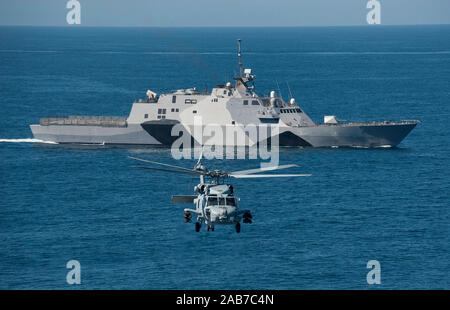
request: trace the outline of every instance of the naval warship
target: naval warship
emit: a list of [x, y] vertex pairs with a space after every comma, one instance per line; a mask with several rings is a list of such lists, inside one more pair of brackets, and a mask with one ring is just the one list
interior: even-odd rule
[[[234, 78], [234, 83], [228, 82], [224, 85], [218, 85], [210, 91], [200, 92], [196, 88], [180, 89], [174, 92], [161, 94], [148, 90], [145, 98], [133, 102], [129, 117], [92, 116], [41, 117], [39, 124], [29, 125], [35, 139], [59, 143], [88, 144], [113, 144], [172, 145], [182, 136], [189, 136], [191, 141], [200, 145], [218, 145], [251, 146], [263, 142], [275, 142], [280, 146], [323, 147], [393, 147], [399, 144], [419, 122], [418, 120], [388, 121], [357, 123], [340, 121], [335, 115], [324, 116], [324, 122], [320, 124], [314, 122], [296, 102], [294, 98], [286, 101], [274, 91], [265, 96], [259, 96], [255, 91], [255, 76], [250, 69], [244, 69], [242, 64], [241, 41], [238, 38], [238, 57], [239, 75]], [[232, 138], [226, 137], [222, 134], [211, 135], [211, 129], [207, 135], [201, 130], [214, 124], [227, 133], [231, 132]], [[253, 128], [257, 129], [255, 134], [251, 132]]]

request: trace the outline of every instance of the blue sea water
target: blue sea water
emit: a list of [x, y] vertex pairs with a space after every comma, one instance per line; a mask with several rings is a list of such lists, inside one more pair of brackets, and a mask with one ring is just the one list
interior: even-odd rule
[[[383, 289], [449, 289], [450, 215], [449, 206], [450, 26], [295, 28], [62, 28], [0, 27], [0, 156], [1, 160], [0, 215], [0, 289]], [[349, 120], [420, 119], [420, 123], [396, 149], [316, 149], [288, 148], [280, 150], [280, 163], [295, 163], [301, 166], [291, 172], [312, 173], [313, 177], [295, 179], [237, 180], [233, 182], [242, 207], [253, 210], [254, 224], [244, 226], [239, 235], [229, 226], [217, 227], [215, 232], [195, 233], [193, 225], [182, 222], [182, 206], [170, 203], [171, 194], [191, 194], [190, 177], [130, 169], [129, 155], [190, 167], [196, 160], [174, 161], [168, 148], [145, 147], [52, 145], [15, 140], [33, 138], [28, 125], [47, 115], [127, 115], [134, 100], [144, 97], [146, 89], [164, 92], [180, 88], [214, 86], [231, 80], [237, 68], [236, 39], [243, 38], [243, 62], [255, 71], [257, 92], [265, 94], [279, 85], [284, 97], [288, 95], [286, 80], [299, 104], [317, 122], [326, 114]], [[208, 167], [235, 170], [259, 167], [258, 160], [210, 160], [205, 162]], [[82, 283], [78, 287], [66, 284], [66, 263], [73, 259], [80, 261]], [[378, 260], [381, 265], [381, 285], [367, 285], [368, 260]]]

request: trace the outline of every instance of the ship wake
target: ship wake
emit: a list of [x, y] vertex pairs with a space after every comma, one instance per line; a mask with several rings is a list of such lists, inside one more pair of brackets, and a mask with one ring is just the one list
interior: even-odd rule
[[3, 143], [36, 143], [53, 144], [58, 144], [58, 143], [51, 141], [46, 141], [38, 139], [30, 138], [27, 138], [23, 139], [0, 139], [0, 142]]

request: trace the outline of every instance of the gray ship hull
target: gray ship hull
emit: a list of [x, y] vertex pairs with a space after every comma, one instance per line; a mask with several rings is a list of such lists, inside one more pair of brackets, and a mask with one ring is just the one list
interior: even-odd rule
[[402, 123], [384, 124], [385, 123], [374, 124], [350, 124], [328, 125], [321, 125], [310, 127], [302, 127], [292, 130], [293, 133], [309, 143], [312, 147], [365, 147], [369, 148], [373, 147], [396, 146], [412, 131], [418, 122], [406, 122]]
[[140, 144], [157, 145], [161, 143], [144, 131], [139, 124], [130, 124], [125, 127], [82, 126], [74, 125], [51, 125], [47, 126], [37, 125], [30, 125], [30, 127], [35, 139], [60, 143], [83, 144]]
[[[412, 122], [390, 123], [376, 123], [325, 125], [320, 125], [305, 127], [280, 127], [278, 142], [279, 146], [326, 147], [358, 147], [371, 148], [376, 147], [397, 146], [418, 123], [412, 120]], [[149, 122], [139, 124], [129, 124], [123, 127], [118, 127], [75, 125], [30, 125], [35, 139], [60, 143], [87, 144], [125, 144], [148, 145], [170, 145], [177, 138], [170, 135], [172, 126], [178, 122], [165, 121]]]

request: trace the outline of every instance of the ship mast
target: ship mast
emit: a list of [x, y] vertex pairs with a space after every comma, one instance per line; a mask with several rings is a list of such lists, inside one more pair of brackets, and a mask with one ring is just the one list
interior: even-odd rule
[[254, 84], [250, 86], [249, 87], [248, 83], [253, 81], [255, 77], [255, 76], [251, 74], [251, 69], [247, 69], [243, 70], [242, 63], [241, 43], [241, 39], [237, 39], [238, 43], [238, 54], [239, 76], [234, 78], [236, 81], [236, 88], [238, 88], [242, 86], [247, 90], [253, 90], [254, 86]]
[[242, 79], [243, 74], [242, 70], [242, 66], [241, 51], [241, 39], [236, 40], [238, 41], [238, 56], [239, 62], [238, 61], [240, 76]]

